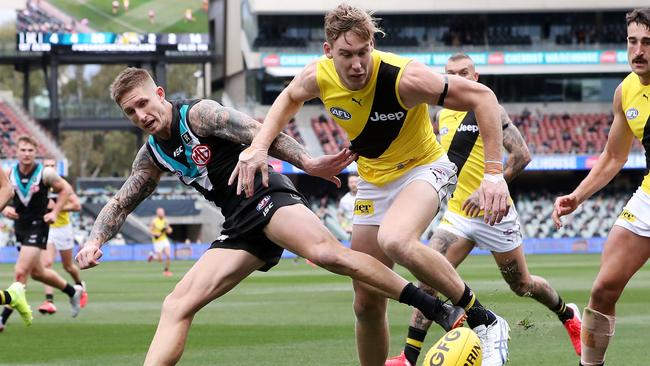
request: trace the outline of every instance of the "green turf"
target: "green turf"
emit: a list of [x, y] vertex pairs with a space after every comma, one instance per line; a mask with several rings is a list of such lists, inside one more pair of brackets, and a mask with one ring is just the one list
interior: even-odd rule
[[[50, 3], [69, 15], [79, 20], [85, 18], [89, 20], [88, 26], [97, 32], [112, 32], [119, 33], [129, 31], [144, 33], [154, 32], [159, 33], [175, 32], [180, 33], [208, 33], [207, 14], [201, 10], [201, 0], [186, 1], [168, 0], [131, 0], [128, 11], [124, 11], [121, 0], [118, 14], [112, 14], [111, 0], [50, 0]], [[193, 22], [186, 22], [183, 16], [186, 8], [192, 8], [195, 19]], [[150, 24], [147, 13], [151, 9], [155, 10], [155, 24]]]
[[[268, 273], [257, 273], [224, 297], [207, 306], [195, 319], [181, 365], [357, 365], [354, 339], [351, 284], [349, 280], [306, 265], [287, 260]], [[156, 325], [160, 306], [165, 296], [192, 263], [174, 262], [172, 278], [162, 277], [158, 264], [105, 262], [99, 268], [82, 272], [90, 290], [90, 302], [77, 319], [71, 319], [66, 296], [58, 292], [55, 299], [60, 312], [53, 316], [36, 315], [33, 326], [29, 328], [23, 326], [18, 316], [14, 315], [5, 331], [0, 334], [0, 365], [141, 365]], [[577, 365], [578, 360], [558, 319], [542, 306], [529, 299], [521, 299], [512, 294], [500, 277], [490, 257], [469, 257], [461, 270], [464, 279], [476, 290], [482, 303], [491, 307], [508, 320], [512, 327], [509, 365]], [[608, 365], [648, 365], [643, 350], [647, 348], [648, 314], [650, 270], [644, 268], [631, 282], [619, 303], [616, 335], [608, 353]], [[531, 271], [547, 278], [567, 301], [575, 301], [582, 308], [587, 300], [590, 287], [598, 268], [599, 255], [538, 256], [528, 257]], [[391, 332], [391, 355], [400, 351], [411, 311], [404, 306], [392, 301], [390, 306]], [[28, 288], [29, 301], [35, 309], [42, 300], [42, 286], [31, 281]], [[9, 285], [13, 276], [11, 265], [0, 265], [0, 284]], [[443, 333], [436, 328], [427, 338], [425, 347], [429, 347]], [[527, 329], [516, 324], [523, 321], [533, 326]]]

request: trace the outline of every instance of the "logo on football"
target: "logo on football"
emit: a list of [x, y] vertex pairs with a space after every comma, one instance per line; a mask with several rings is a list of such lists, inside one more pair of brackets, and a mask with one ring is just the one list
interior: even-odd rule
[[458, 328], [452, 330], [447, 333], [436, 342], [426, 354], [423, 365], [426, 366], [482, 366], [482, 351], [480, 341], [477, 335], [471, 330], [467, 328]]

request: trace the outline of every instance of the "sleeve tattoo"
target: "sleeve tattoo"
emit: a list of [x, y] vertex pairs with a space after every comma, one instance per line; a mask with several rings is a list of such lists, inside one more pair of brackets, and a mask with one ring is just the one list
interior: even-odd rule
[[119, 230], [129, 214], [145, 199], [154, 191], [160, 178], [161, 172], [154, 164], [145, 145], [143, 146], [137, 154], [132, 166], [132, 170], [131, 174], [115, 196], [111, 198], [101, 211], [96, 219], [90, 234], [90, 240], [96, 240], [102, 244], [113, 237]]
[[507, 182], [510, 182], [521, 173], [531, 160], [531, 155], [528, 149], [527, 145], [518, 129], [511, 121], [505, 109], [501, 108], [501, 122], [503, 126], [506, 126], [503, 131], [503, 145], [508, 152], [508, 158], [504, 170], [504, 177]]
[[[193, 107], [190, 111], [190, 124], [199, 136], [215, 136], [246, 145], [250, 145], [255, 135], [261, 129], [261, 123], [250, 117], [242, 113], [231, 108], [225, 107], [214, 101], [208, 100], [202, 100]], [[294, 139], [284, 133], [280, 133], [270, 146], [269, 153], [270, 155], [290, 163], [298, 168], [303, 169], [302, 159], [306, 156], [309, 156], [307, 150]]]

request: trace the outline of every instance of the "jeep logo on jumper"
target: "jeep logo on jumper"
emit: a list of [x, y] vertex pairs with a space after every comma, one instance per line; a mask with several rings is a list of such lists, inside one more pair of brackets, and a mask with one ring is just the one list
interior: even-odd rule
[[390, 113], [383, 113], [381, 114], [377, 112], [376, 111], [374, 115], [370, 117], [370, 120], [374, 122], [381, 121], [401, 121], [405, 114], [404, 112]]
[[466, 132], [479, 133], [479, 127], [476, 125], [460, 125], [457, 130], [457, 132]]
[[331, 107], [330, 109], [330, 113], [334, 116], [340, 119], [344, 120], [348, 120], [351, 118], [351, 114], [348, 112], [340, 108], [336, 107]]

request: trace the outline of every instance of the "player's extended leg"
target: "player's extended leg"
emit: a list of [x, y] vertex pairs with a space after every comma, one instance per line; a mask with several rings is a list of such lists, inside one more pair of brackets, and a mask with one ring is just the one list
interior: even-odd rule
[[384, 216], [378, 232], [378, 244], [390, 259], [403, 266], [413, 273], [418, 280], [436, 289], [456, 303], [463, 294], [464, 284], [448, 260], [440, 253], [422, 244], [419, 239], [421, 235], [438, 211], [439, 201], [437, 191], [426, 181], [417, 180], [407, 185], [398, 195], [393, 203]]
[[54, 270], [44, 268], [39, 259], [34, 265], [31, 271], [32, 278], [43, 283], [51, 286], [60, 290], [69, 296], [70, 300], [72, 317], [76, 317], [80, 310], [80, 301], [83, 294], [83, 289], [81, 285], [72, 285], [68, 283]]
[[80, 270], [74, 262], [73, 258], [74, 258], [72, 248], [67, 250], [60, 250], [59, 253], [61, 258], [61, 262], [64, 269], [72, 278], [76, 284], [81, 284], [82, 282], [80, 275]]
[[[420, 354], [425, 337], [433, 321], [428, 320], [419, 310], [414, 309], [412, 313], [407, 336], [403, 352], [399, 355], [391, 358], [386, 361], [385, 366], [402, 366], [415, 365]], [[447, 259], [455, 268], [459, 266], [469, 254], [476, 244], [474, 242], [466, 238], [458, 236], [443, 229], [437, 228], [429, 242], [429, 246], [444, 255]], [[436, 290], [420, 282], [419, 287], [424, 291], [434, 296], [438, 295]]]
[[79, 300], [79, 307], [84, 308], [88, 301], [88, 294], [86, 288], [85, 283], [81, 280], [80, 271], [74, 261], [73, 249], [66, 249], [64, 250], [60, 250], [59, 252], [64, 270], [71, 276], [74, 281], [74, 283], [82, 288], [82, 292], [81, 297]]
[[[372, 365], [377, 364], [385, 358], [389, 349], [389, 328], [387, 316], [387, 298], [383, 296], [372, 287], [360, 281], [352, 281], [355, 294], [353, 305], [356, 319], [355, 332], [360, 365]], [[354, 225], [351, 241], [351, 249], [366, 253], [376, 258], [391, 269], [394, 264], [379, 247], [377, 241], [378, 226], [364, 225]]]
[[615, 309], [616, 303], [630, 279], [650, 257], [650, 238], [638, 235], [618, 225], [614, 225], [605, 244], [601, 259], [600, 269], [592, 287], [588, 308], [584, 310], [582, 329], [582, 350], [581, 361], [584, 366], [599, 365], [603, 363], [609, 342], [614, 333], [615, 321]]
[[171, 260], [171, 252], [170, 245], [166, 245], [161, 252], [161, 259], [164, 255], [165, 266], [164, 264], [164, 270], [163, 272], [165, 276], [170, 276], [173, 274], [169, 271]]
[[148, 351], [144, 365], [174, 365], [180, 358], [183, 352], [188, 332], [194, 316], [203, 306], [226, 293], [254, 271], [263, 266], [264, 262], [246, 251], [220, 248], [207, 250], [177, 284], [172, 292], [165, 298], [162, 308], [160, 320], [154, 337]]
[[[45, 301], [40, 305], [38, 309], [40, 313], [45, 314], [52, 314], [56, 313], [56, 306], [54, 305], [54, 301], [53, 288], [45, 283], [44, 286]], [[41, 260], [43, 267], [47, 269], [51, 269], [53, 265], [56, 255], [56, 248], [52, 242], [48, 242], [46, 250], [41, 251]]]
[[[374, 287], [376, 292], [382, 296], [391, 298], [420, 309], [430, 317], [439, 310], [440, 301], [426, 294], [368, 254], [352, 250], [341, 245], [320, 221], [316, 215], [305, 206], [296, 204], [279, 208], [274, 214], [264, 230], [265, 235], [276, 244], [297, 254], [334, 273], [345, 275]], [[380, 364], [384, 362], [385, 356], [380, 360]], [[377, 352], [377, 344], [374, 351]]]
[[567, 305], [558, 293], [548, 282], [545, 278], [530, 274], [524, 254], [523, 248], [521, 245], [516, 248], [507, 252], [492, 252], [494, 258], [504, 279], [508, 284], [513, 292], [519, 296], [524, 297], [530, 297], [534, 299], [545, 306], [556, 314], [567, 330], [574, 349], [577, 355], [581, 354], [580, 337], [580, 318], [577, 307], [573, 304]]
[[397, 196], [383, 218], [378, 234], [378, 242], [383, 251], [395, 262], [407, 268], [422, 282], [437, 290], [455, 305], [465, 309], [467, 313], [467, 323], [477, 334], [481, 340], [484, 348], [484, 366], [502, 366], [506, 361], [509, 326], [504, 319], [483, 307], [473, 292], [462, 280], [454, 268], [442, 254], [420, 243], [419, 238], [437, 212], [439, 204], [438, 192], [428, 181], [416, 180], [408, 184]]

